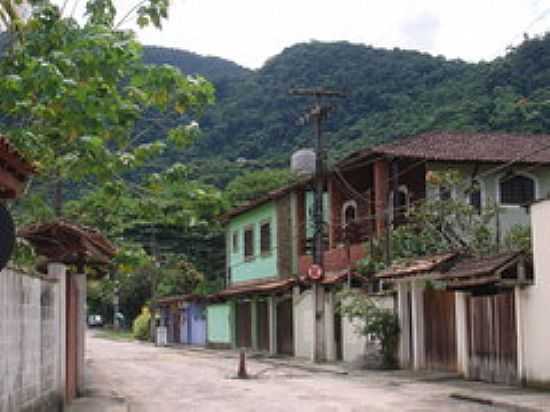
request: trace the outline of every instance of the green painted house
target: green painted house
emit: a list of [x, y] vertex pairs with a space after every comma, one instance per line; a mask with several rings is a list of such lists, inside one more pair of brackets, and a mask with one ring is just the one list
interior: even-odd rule
[[290, 354], [294, 353], [292, 309], [292, 287], [296, 279], [297, 269], [296, 236], [294, 236], [296, 199], [292, 191], [286, 190], [270, 194], [231, 211], [226, 217], [226, 288], [212, 298], [215, 304], [210, 305], [207, 310], [208, 344], [212, 346], [230, 346], [234, 348], [249, 348], [260, 351]]

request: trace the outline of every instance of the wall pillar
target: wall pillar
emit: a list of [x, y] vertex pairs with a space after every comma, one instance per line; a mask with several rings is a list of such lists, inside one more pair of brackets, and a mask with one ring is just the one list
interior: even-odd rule
[[411, 365], [411, 331], [410, 327], [411, 321], [411, 317], [409, 301], [410, 284], [407, 282], [401, 282], [397, 284], [398, 296], [398, 303], [397, 305], [400, 328], [399, 357], [400, 368], [409, 368]]
[[388, 206], [389, 192], [389, 173], [390, 165], [388, 161], [383, 159], [374, 162], [373, 166], [374, 178], [375, 209], [376, 223], [375, 225], [377, 238], [384, 235], [387, 224], [386, 219], [386, 210]]
[[425, 353], [424, 330], [424, 285], [419, 281], [415, 281], [412, 283], [411, 294], [412, 323], [413, 356], [413, 367], [415, 370], [422, 369], [425, 365]]
[[56, 378], [59, 398], [65, 405], [66, 401], [66, 316], [66, 289], [67, 285], [66, 274], [66, 265], [59, 263], [50, 263], [47, 268], [48, 272], [48, 277], [57, 281], [57, 293], [56, 317], [58, 321], [57, 329], [58, 347], [55, 378]]
[[524, 337], [524, 316], [522, 308], [522, 301], [521, 290], [519, 286], [514, 287], [514, 298], [515, 312], [517, 347], [517, 371], [518, 381], [524, 384], [526, 380], [525, 369], [525, 360]]
[[80, 396], [84, 391], [85, 381], [85, 352], [86, 330], [86, 316], [87, 310], [86, 306], [87, 298], [87, 291], [86, 274], [75, 274], [72, 275], [78, 290], [78, 306], [77, 343], [77, 392]]
[[455, 292], [455, 308], [457, 351], [457, 362], [459, 371], [465, 378], [469, 378], [469, 360], [468, 341], [467, 318], [467, 294], [463, 292]]
[[251, 309], [251, 343], [253, 351], [259, 351], [258, 338], [258, 321], [257, 302], [256, 297], [250, 301]]
[[273, 355], [277, 354], [277, 337], [276, 330], [277, 332], [276, 323], [277, 322], [276, 315], [276, 299], [273, 295], [268, 297], [268, 306], [269, 328], [269, 353]]
[[325, 337], [326, 343], [325, 347], [326, 353], [326, 360], [330, 362], [331, 361], [337, 361], [336, 351], [335, 330], [335, 318], [334, 314], [335, 308], [334, 299], [335, 301], [334, 293], [333, 291], [325, 289]]
[[236, 313], [236, 300], [235, 302], [234, 300], [229, 302], [230, 309], [229, 314], [229, 323], [231, 338], [231, 346], [233, 350], [239, 349], [237, 346], [237, 335], [236, 330], [237, 326]]

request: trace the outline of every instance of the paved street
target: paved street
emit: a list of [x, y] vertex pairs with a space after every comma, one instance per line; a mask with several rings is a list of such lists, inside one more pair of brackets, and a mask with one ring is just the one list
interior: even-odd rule
[[91, 393], [97, 396], [120, 396], [126, 398], [130, 412], [229, 411], [458, 411], [491, 411], [512, 410], [508, 407], [485, 406], [466, 401], [453, 400], [449, 395], [458, 391], [468, 391], [474, 388], [485, 388], [496, 397], [502, 397], [506, 400], [525, 400], [538, 407], [530, 410], [545, 410], [542, 405], [550, 405], [550, 395], [538, 393], [527, 393], [511, 388], [463, 382], [422, 382], [403, 375], [377, 372], [362, 372], [349, 375], [327, 372], [319, 372], [254, 360], [249, 360], [248, 369], [253, 378], [249, 380], [238, 380], [234, 378], [237, 366], [237, 360], [233, 352], [196, 351], [183, 349], [157, 348], [149, 344], [134, 342], [120, 342], [95, 337], [90, 332], [87, 343], [88, 380]]

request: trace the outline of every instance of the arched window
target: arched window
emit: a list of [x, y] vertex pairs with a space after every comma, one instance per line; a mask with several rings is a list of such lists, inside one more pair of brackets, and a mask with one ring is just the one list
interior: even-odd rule
[[352, 200], [351, 200], [344, 203], [342, 209], [342, 226], [345, 227], [357, 219], [357, 205], [356, 201]]
[[513, 205], [515, 206], [527, 204], [535, 200], [536, 196], [536, 183], [534, 179], [528, 176], [521, 174], [517, 174], [515, 175], [507, 175], [502, 177], [499, 181], [500, 204], [505, 205]]

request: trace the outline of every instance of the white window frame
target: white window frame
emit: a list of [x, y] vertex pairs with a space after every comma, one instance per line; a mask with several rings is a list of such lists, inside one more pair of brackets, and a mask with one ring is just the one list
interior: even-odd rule
[[[522, 207], [522, 205], [505, 204], [501, 202], [501, 190], [500, 186], [501, 184], [501, 180], [505, 177], [509, 176], [509, 173], [502, 173], [497, 177], [496, 182], [496, 196], [499, 207], [504, 208], [517, 209]], [[519, 171], [521, 172], [513, 172], [513, 175], [522, 176], [529, 178], [533, 180], [534, 184], [535, 191], [533, 200], [536, 200], [540, 198], [539, 192], [540, 188], [538, 178], [534, 175], [530, 173]]]
[[[397, 191], [404, 194], [405, 194], [406, 202], [406, 214], [410, 209], [410, 193], [408, 187], [405, 185], [399, 185]], [[390, 215], [393, 221], [394, 213], [394, 193], [393, 190], [390, 194], [390, 205], [389, 203]], [[439, 193], [436, 195], [439, 196]], [[451, 194], [452, 196], [452, 191]]]
[[358, 206], [356, 201], [354, 200], [349, 200], [345, 202], [344, 202], [341, 209], [341, 226], [344, 227], [346, 226], [345, 215], [346, 209], [351, 206], [355, 209], [355, 220], [359, 219], [358, 218]]

